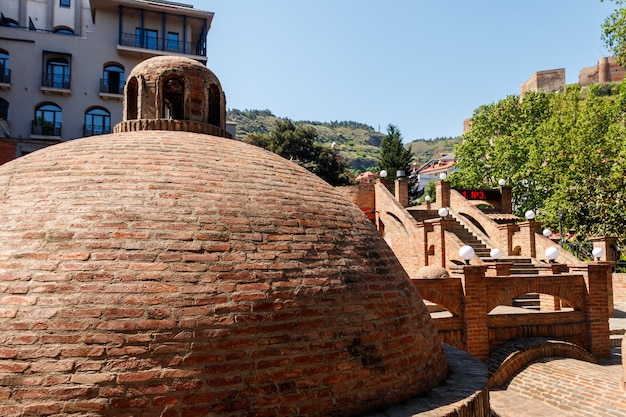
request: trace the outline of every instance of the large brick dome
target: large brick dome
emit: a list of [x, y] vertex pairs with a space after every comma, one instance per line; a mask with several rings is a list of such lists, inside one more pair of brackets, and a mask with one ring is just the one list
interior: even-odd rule
[[331, 187], [302, 168], [264, 150], [234, 140], [190, 132], [155, 130], [128, 132], [76, 140], [44, 149], [0, 167], [0, 415], [158, 416], [352, 416], [423, 393], [445, 379], [447, 368], [438, 335], [422, 300], [392, 252], [362, 213]]

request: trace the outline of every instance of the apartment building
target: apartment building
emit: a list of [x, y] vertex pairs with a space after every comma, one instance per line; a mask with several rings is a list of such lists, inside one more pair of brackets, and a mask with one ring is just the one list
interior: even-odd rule
[[177, 55], [189, 57], [203, 63], [207, 62], [206, 39], [214, 13], [196, 9], [192, 5], [160, 0], [0, 0], [0, 164], [53, 144], [81, 137], [110, 133], [113, 126], [122, 120], [123, 93], [126, 76], [140, 62], [147, 58], [159, 55]]

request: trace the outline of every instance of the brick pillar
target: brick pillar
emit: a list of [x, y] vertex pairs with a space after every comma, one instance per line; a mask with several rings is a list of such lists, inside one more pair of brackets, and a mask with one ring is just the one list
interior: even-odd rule
[[487, 321], [486, 290], [485, 266], [476, 266], [471, 265], [463, 267], [464, 305], [463, 321], [466, 341], [466, 351], [482, 361], [486, 360], [489, 355], [489, 338]]
[[502, 213], [512, 214], [512, 188], [509, 186], [500, 186], [501, 200], [501, 207], [500, 209]]
[[536, 222], [533, 220], [529, 220], [529, 221], [518, 223], [520, 236], [521, 248], [521, 255], [530, 257], [535, 258], [537, 257], [535, 241], [535, 234], [537, 230], [537, 227], [541, 227], [541, 224]]
[[446, 207], [450, 207], [450, 183], [447, 181], [435, 181], [436, 197], [436, 208]]
[[434, 252], [431, 265], [437, 265], [445, 268], [446, 264], [445, 232], [447, 230], [452, 230], [454, 224], [454, 220], [440, 219], [432, 222], [432, 233], [429, 234], [428, 242], [428, 246], [434, 246]]
[[593, 242], [593, 248], [602, 248], [604, 251], [604, 255], [599, 260], [602, 261], [615, 262], [615, 247], [617, 243], [617, 238], [609, 236], [602, 236], [589, 239]]
[[609, 262], [592, 262], [587, 265], [587, 273], [585, 277], [586, 281], [588, 294], [586, 306], [586, 315], [589, 325], [590, 352], [595, 356], [600, 358], [605, 357], [610, 357], [611, 353], [610, 346], [610, 335], [609, 320], [608, 297], [609, 293], [608, 288], [609, 279], [612, 274], [613, 263]]
[[406, 177], [402, 177], [395, 180], [395, 196], [398, 201], [402, 207], [408, 207], [409, 203], [408, 183], [408, 179]]
[[514, 256], [513, 249], [513, 238], [514, 234], [520, 230], [518, 225], [514, 224], [506, 224], [498, 226], [500, 236], [498, 237], [498, 241], [503, 245], [502, 248], [503, 251], [506, 256]]
[[430, 249], [431, 243], [429, 243], [429, 235], [433, 235], [433, 226], [431, 222], [423, 222], [423, 238], [424, 262], [424, 266], [432, 265], [437, 265], [437, 263], [431, 261], [430, 257], [435, 255], [434, 249], [431, 253]]

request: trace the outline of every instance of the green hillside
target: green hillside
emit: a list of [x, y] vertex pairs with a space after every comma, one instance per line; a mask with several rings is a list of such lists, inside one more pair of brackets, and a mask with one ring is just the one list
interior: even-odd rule
[[[361, 172], [368, 170], [375, 169], [378, 160], [382, 138], [385, 136], [385, 132], [378, 132], [372, 127], [365, 124], [353, 121], [338, 121], [328, 122], [306, 121], [292, 121], [296, 124], [302, 124], [314, 127], [318, 133], [318, 142], [331, 145], [334, 141], [339, 148], [342, 156], [352, 169]], [[249, 133], [267, 133], [273, 128], [278, 117], [273, 114], [268, 110], [247, 110], [229, 109], [227, 113], [227, 120], [237, 124], [237, 138], [242, 141]], [[407, 144], [415, 154], [415, 160], [422, 163], [443, 153], [452, 152], [452, 147], [460, 138], [439, 138], [432, 140], [421, 139]]]

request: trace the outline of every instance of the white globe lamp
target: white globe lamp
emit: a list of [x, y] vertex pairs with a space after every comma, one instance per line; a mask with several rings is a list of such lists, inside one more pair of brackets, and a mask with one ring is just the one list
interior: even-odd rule
[[447, 208], [443, 207], [438, 210], [438, 215], [443, 219], [448, 216], [449, 212], [449, 210]]
[[465, 261], [466, 265], [470, 265], [470, 260], [474, 257], [475, 253], [474, 249], [470, 246], [464, 246], [459, 249], [459, 256]]
[[497, 260], [502, 256], [502, 253], [500, 249], [498, 248], [494, 248], [490, 250], [490, 256], [492, 259]]
[[533, 220], [535, 217], [535, 212], [533, 210], [529, 210], [525, 212], [525, 218], [528, 220]]
[[559, 254], [558, 249], [555, 247], [550, 247], [545, 250], [545, 257], [551, 262], [553, 262], [558, 258]]
[[600, 247], [597, 247], [592, 250], [592, 254], [596, 261], [600, 261], [600, 260], [604, 254], [604, 249]]

